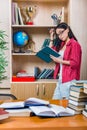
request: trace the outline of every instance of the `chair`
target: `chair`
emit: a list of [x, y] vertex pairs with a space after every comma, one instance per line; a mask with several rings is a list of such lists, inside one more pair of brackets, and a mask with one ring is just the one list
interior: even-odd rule
[[18, 100], [17, 99], [13, 94], [0, 94], [0, 99], [6, 99], [10, 98], [14, 100]]

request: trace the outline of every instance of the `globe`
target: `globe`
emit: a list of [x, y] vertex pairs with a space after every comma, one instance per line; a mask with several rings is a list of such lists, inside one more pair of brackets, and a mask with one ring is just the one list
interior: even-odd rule
[[[21, 49], [21, 48], [27, 44], [28, 44], [29, 36], [27, 35], [28, 34], [22, 31], [18, 31], [14, 33], [13, 36], [13, 43], [18, 47]], [[20, 51], [21, 51], [22, 50], [20, 50]]]

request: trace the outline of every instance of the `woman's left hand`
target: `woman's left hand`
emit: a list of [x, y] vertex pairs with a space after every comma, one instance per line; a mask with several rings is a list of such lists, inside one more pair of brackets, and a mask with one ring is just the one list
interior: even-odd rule
[[59, 58], [52, 55], [50, 55], [50, 57], [54, 62], [58, 63], [62, 63], [63, 59], [62, 61], [61, 57]]

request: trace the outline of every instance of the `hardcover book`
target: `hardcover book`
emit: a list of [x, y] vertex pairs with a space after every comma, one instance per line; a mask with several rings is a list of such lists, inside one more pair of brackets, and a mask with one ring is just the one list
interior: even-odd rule
[[52, 58], [51, 60], [50, 55], [52, 55], [56, 57], [59, 57], [61, 55], [57, 53], [59, 52], [57, 52], [51, 48], [47, 46], [48, 47], [46, 47], [42, 49], [38, 52], [37, 52], [36, 56], [43, 60], [44, 61], [48, 63], [52, 61]]
[[9, 112], [5, 111], [5, 110], [0, 108], [0, 120], [1, 120], [5, 119], [9, 117]]

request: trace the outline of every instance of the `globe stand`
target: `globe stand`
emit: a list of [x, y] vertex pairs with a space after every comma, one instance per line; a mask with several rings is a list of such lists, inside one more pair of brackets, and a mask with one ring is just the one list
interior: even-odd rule
[[26, 52], [22, 50], [22, 47], [19, 47], [19, 51], [15, 51], [14, 49], [14, 53], [24, 53]]
[[18, 54], [19, 53], [25, 53], [22, 49], [20, 46]]

